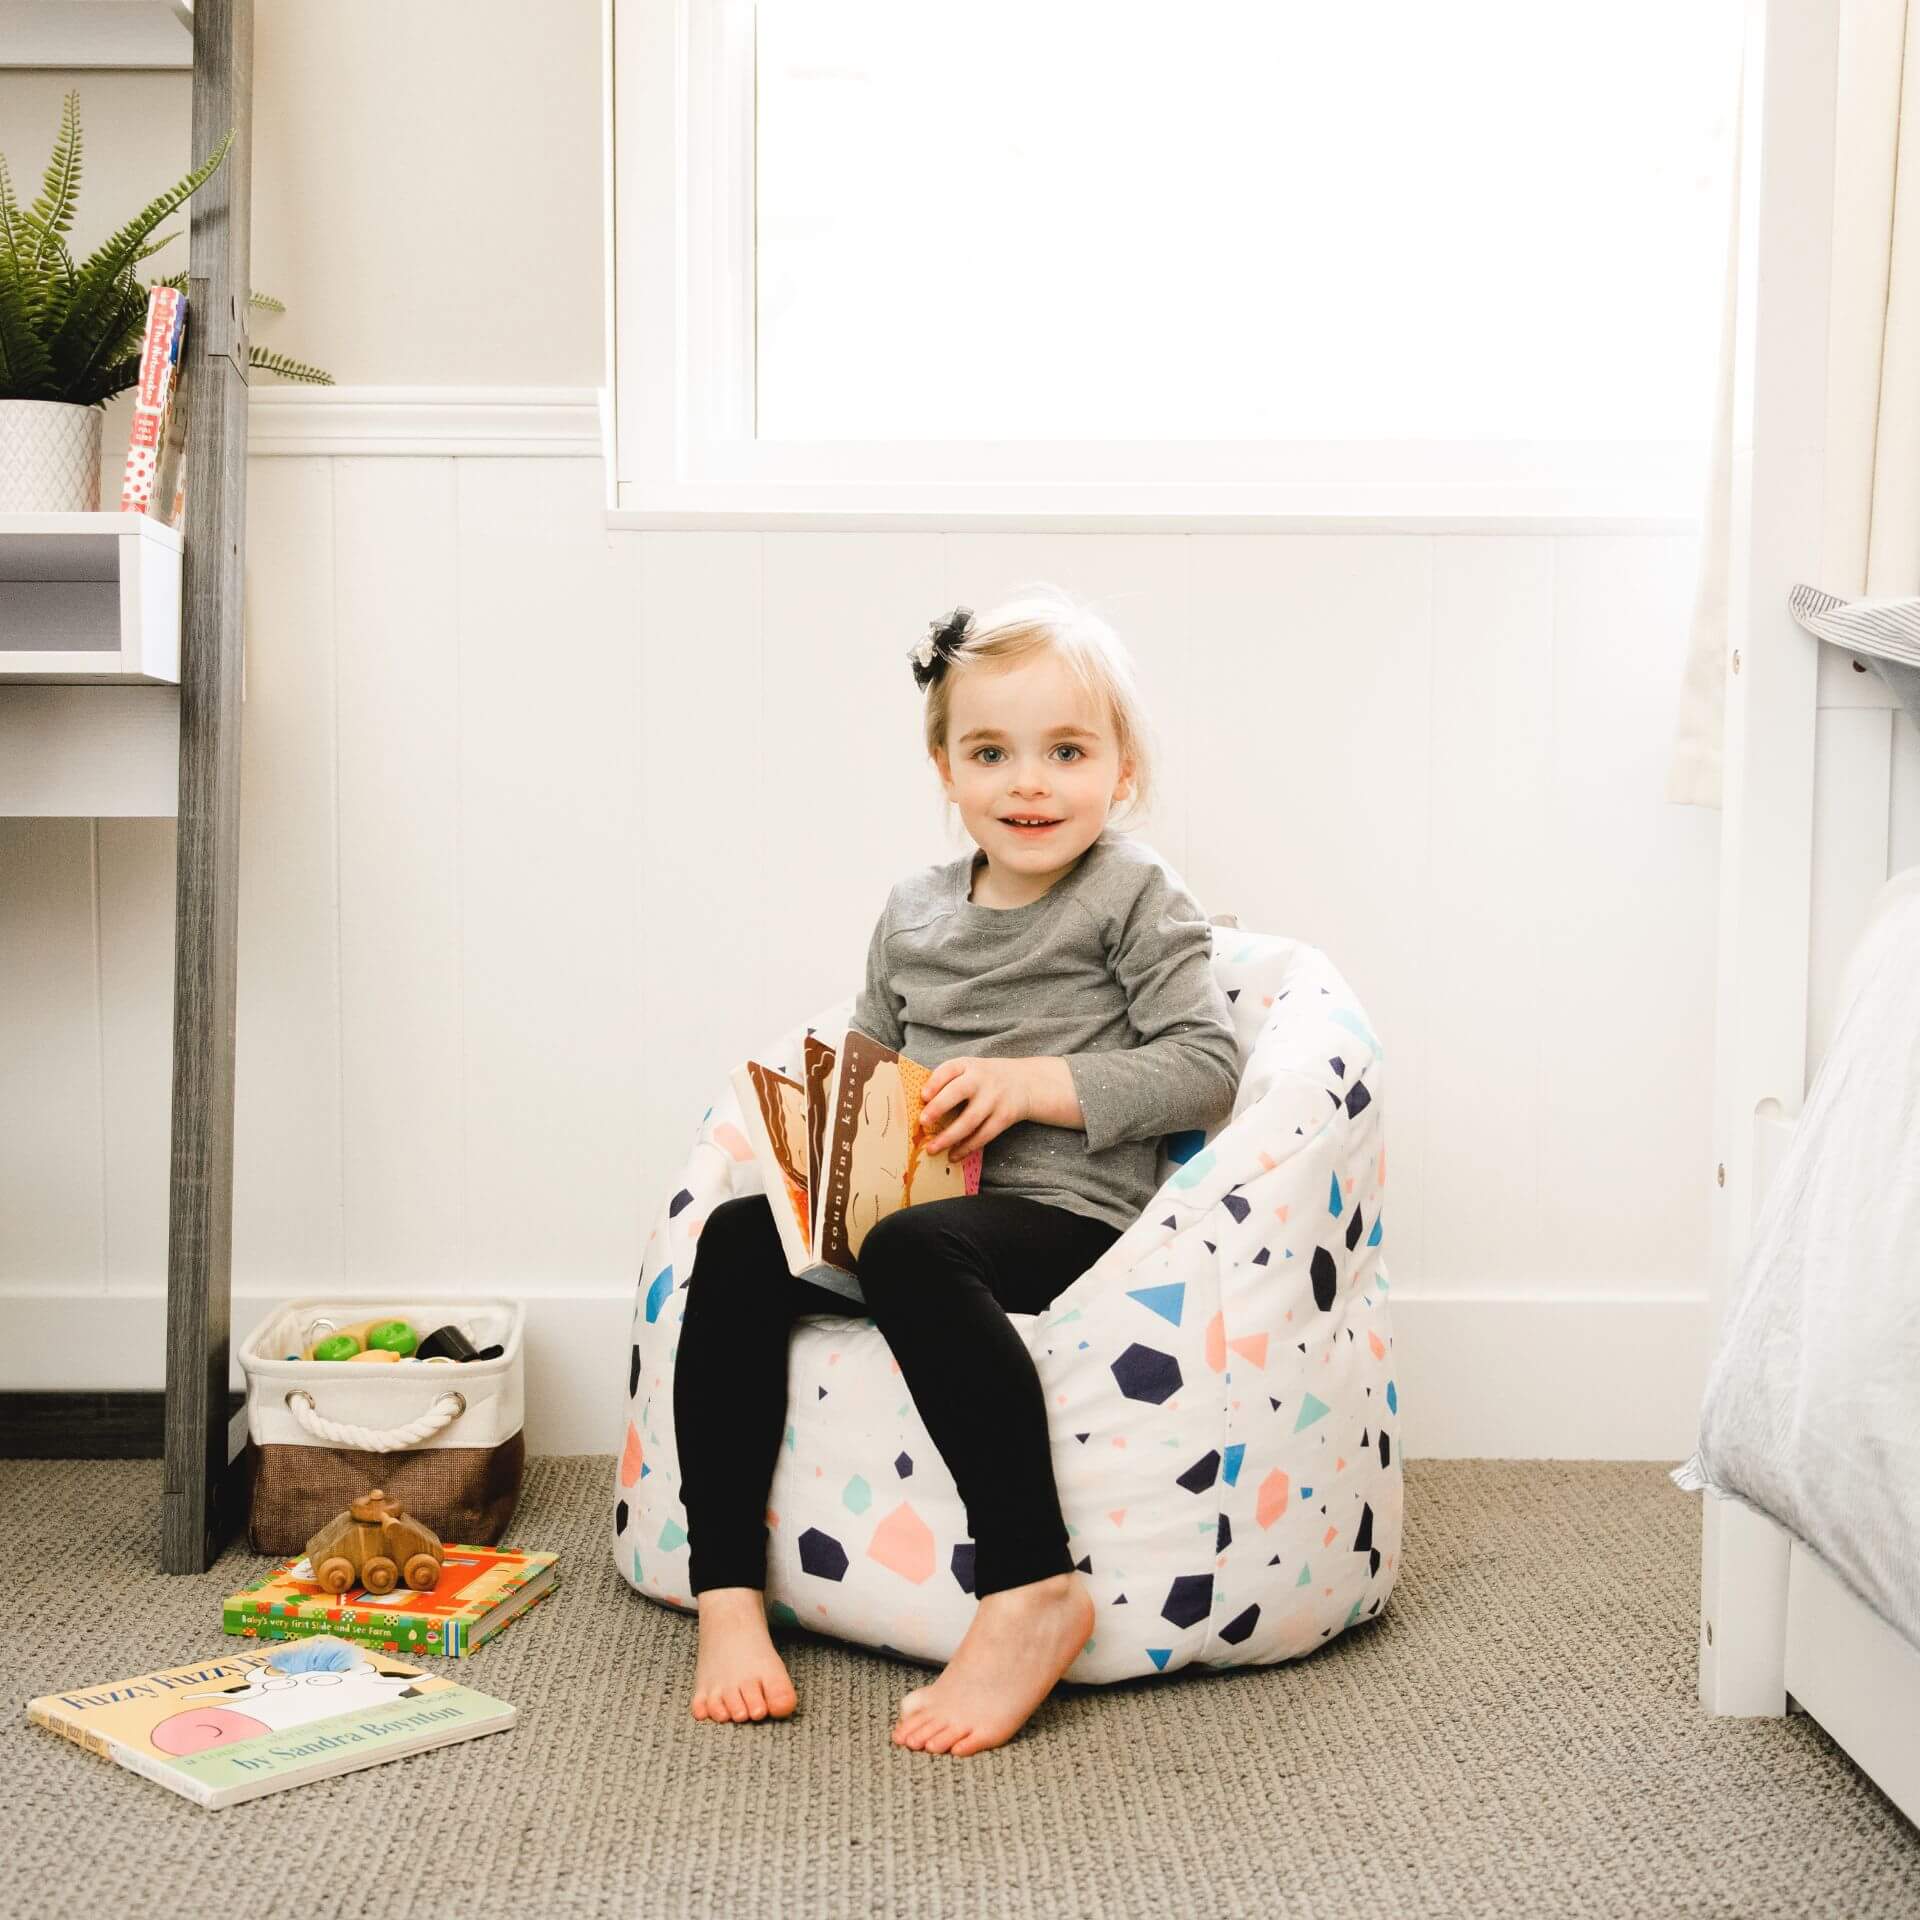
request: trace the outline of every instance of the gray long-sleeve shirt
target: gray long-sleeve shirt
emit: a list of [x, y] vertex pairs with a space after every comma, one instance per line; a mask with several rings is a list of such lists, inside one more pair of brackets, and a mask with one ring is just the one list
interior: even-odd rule
[[849, 1023], [930, 1068], [959, 1053], [993, 1058], [1059, 1056], [1067, 1060], [1085, 1130], [1027, 1121], [1012, 1126], [985, 1146], [980, 1190], [1026, 1196], [1125, 1228], [1138, 1218], [1157, 1188], [1159, 1142], [1166, 1133], [1212, 1126], [1230, 1114], [1239, 1082], [1238, 1050], [1227, 1001], [1212, 971], [1209, 922], [1197, 902], [1148, 847], [1108, 827], [1048, 893], [1022, 907], [995, 910], [969, 900], [977, 854], [918, 870], [895, 884], [871, 939], [865, 979]]

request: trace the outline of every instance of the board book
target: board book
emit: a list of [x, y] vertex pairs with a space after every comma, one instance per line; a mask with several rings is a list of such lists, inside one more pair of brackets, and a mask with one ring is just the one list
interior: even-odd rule
[[932, 1070], [851, 1026], [834, 1047], [810, 1030], [804, 1038], [803, 1082], [749, 1058], [730, 1077], [741, 1107], [746, 1136], [766, 1178], [766, 1192], [791, 1272], [857, 1297], [858, 1254], [865, 1235], [879, 1219], [902, 1207], [979, 1192], [982, 1151], [977, 1149], [960, 1161], [927, 1150], [926, 1141], [939, 1128], [923, 1122], [921, 1093]]
[[431, 1591], [398, 1588], [379, 1596], [357, 1586], [337, 1595], [316, 1584], [305, 1556], [280, 1563], [259, 1585], [227, 1597], [222, 1612], [226, 1633], [270, 1640], [328, 1634], [399, 1655], [466, 1656], [545, 1596], [557, 1582], [556, 1554], [447, 1544], [440, 1580]]
[[518, 1719], [515, 1706], [380, 1653], [330, 1638], [271, 1648], [233, 1646], [196, 1663], [52, 1693], [28, 1703], [30, 1721], [204, 1806], [220, 1807], [510, 1727]]

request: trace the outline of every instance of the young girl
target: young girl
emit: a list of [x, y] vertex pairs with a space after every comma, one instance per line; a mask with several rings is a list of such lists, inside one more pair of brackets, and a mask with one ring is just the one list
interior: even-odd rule
[[[896, 1744], [964, 1755], [1010, 1740], [1086, 1644], [1093, 1602], [1072, 1561], [1052, 1470], [1047, 1413], [1038, 1373], [1008, 1313], [1037, 1314], [1102, 1256], [1154, 1195], [1161, 1135], [1223, 1121], [1237, 1093], [1238, 1055], [1227, 1003], [1211, 969], [1209, 920], [1151, 851], [1108, 826], [1116, 802], [1142, 807], [1151, 790], [1145, 721], [1126, 654], [1103, 620], [1055, 589], [1038, 588], [978, 619], [960, 608], [911, 652], [930, 756], [978, 851], [899, 881], [876, 926], [851, 1024], [933, 1069], [924, 1090], [930, 1152], [984, 1153], [979, 1193], [902, 1208], [876, 1222], [861, 1242], [859, 1286], [961, 1495], [975, 1544], [976, 1615], [940, 1678], [901, 1699]], [[788, 1332], [797, 1314], [847, 1314], [847, 1298], [790, 1274], [765, 1194], [721, 1202], [702, 1229], [679, 1338], [673, 1394], [700, 1640], [691, 1713], [715, 1722], [791, 1715], [796, 1692], [769, 1635], [764, 1604], [766, 1503], [785, 1420]], [[983, 1381], [993, 1381], [992, 1418], [980, 1419]]]

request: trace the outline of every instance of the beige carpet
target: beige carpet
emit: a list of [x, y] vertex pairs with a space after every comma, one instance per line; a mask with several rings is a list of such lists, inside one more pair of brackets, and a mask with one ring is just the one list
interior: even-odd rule
[[[1413, 1462], [1402, 1581], [1383, 1616], [1292, 1666], [1058, 1691], [1011, 1746], [961, 1761], [891, 1747], [891, 1703], [928, 1670], [796, 1632], [779, 1635], [802, 1700], [794, 1721], [714, 1728], [687, 1716], [695, 1623], [635, 1596], [614, 1574], [607, 1546], [612, 1460], [536, 1461], [513, 1541], [560, 1551], [566, 1584], [545, 1605], [451, 1672], [521, 1706], [514, 1731], [210, 1814], [29, 1725], [17, 1707], [0, 1736], [0, 1799], [6, 1836], [0, 1912], [37, 1915], [456, 1916], [709, 1914], [768, 1920], [816, 1914], [1258, 1916], [1885, 1915], [1920, 1913], [1920, 1836], [1809, 1720], [1713, 1721], [1694, 1700], [1699, 1508], [1650, 1464]], [[220, 1644], [219, 1600], [267, 1564], [237, 1549], [201, 1579], [156, 1574], [158, 1463], [0, 1463], [1, 1662], [11, 1699], [182, 1661]]]

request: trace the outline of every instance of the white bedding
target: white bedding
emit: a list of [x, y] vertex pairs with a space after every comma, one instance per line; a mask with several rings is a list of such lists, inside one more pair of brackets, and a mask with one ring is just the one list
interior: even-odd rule
[[1698, 1451], [1672, 1477], [1683, 1487], [1736, 1495], [1767, 1513], [1809, 1545], [1887, 1620], [1920, 1648], [1920, 868], [1888, 881], [1845, 970], [1836, 1029], [1773, 1183], [1718, 1336], [1703, 1400]]

